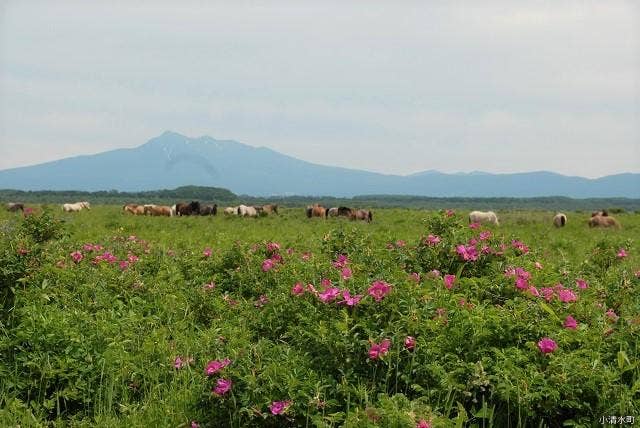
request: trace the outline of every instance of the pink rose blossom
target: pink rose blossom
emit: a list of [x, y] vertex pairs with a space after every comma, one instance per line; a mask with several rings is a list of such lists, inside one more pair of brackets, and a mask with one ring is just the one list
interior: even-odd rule
[[617, 258], [622, 259], [627, 257], [627, 253], [625, 249], [624, 248], [620, 248], [617, 254]]
[[124, 260], [123, 260], [119, 262], [119, 268], [122, 270], [126, 270], [129, 266], [129, 262]]
[[430, 246], [434, 246], [441, 242], [441, 238], [439, 236], [435, 235], [429, 234], [426, 240], [426, 243]]
[[360, 301], [363, 296], [361, 295], [357, 295], [351, 296], [349, 291], [348, 290], [344, 290], [343, 289], [342, 294], [344, 300], [338, 303], [340, 304], [344, 304], [351, 307], [357, 305]]
[[588, 286], [587, 282], [583, 279], [576, 279], [576, 284], [578, 288], [583, 289], [587, 289], [588, 287]]
[[563, 325], [566, 329], [570, 329], [573, 330], [577, 329], [577, 321], [570, 315], [568, 315], [565, 320], [563, 324]]
[[205, 368], [205, 375], [207, 376], [211, 376], [217, 373], [229, 365], [232, 361], [227, 358], [226, 358], [222, 360], [212, 360], [208, 362], [206, 367]]
[[75, 251], [71, 253], [71, 257], [75, 263], [78, 263], [83, 260], [84, 256], [83, 255], [80, 251]]
[[480, 227], [480, 223], [476, 222], [472, 222], [474, 223], [470, 223], [469, 226], [470, 229], [478, 229]]
[[212, 282], [205, 284], [202, 287], [205, 291], [214, 289], [216, 286], [216, 285], [212, 280]]
[[572, 291], [568, 289], [563, 289], [558, 292], [558, 297], [560, 301], [564, 303], [568, 303], [577, 301], [577, 295]]
[[544, 354], [552, 353], [553, 352], [557, 349], [557, 345], [556, 342], [551, 339], [547, 337], [543, 337], [537, 344], [540, 351]]
[[273, 401], [271, 405], [269, 407], [270, 410], [273, 415], [279, 415], [285, 412], [288, 407], [292, 404], [292, 401], [288, 400], [290, 401]]
[[391, 285], [383, 281], [378, 280], [373, 282], [372, 284], [368, 289], [368, 294], [372, 296], [376, 302], [381, 301], [386, 295], [390, 293], [392, 289]]
[[301, 259], [304, 261], [309, 261], [312, 255], [310, 252], [305, 252], [301, 255]]
[[350, 268], [346, 267], [341, 270], [341, 276], [343, 280], [347, 280], [351, 278], [352, 276], [352, 272]]
[[327, 278], [323, 278], [321, 281], [321, 286], [327, 288], [325, 287], [330, 287], [332, 284], [331, 280]]
[[455, 283], [456, 281], [456, 277], [455, 275], [446, 274], [444, 277], [443, 282], [444, 280], [444, 285], [447, 289], [451, 289]]
[[347, 256], [343, 254], [340, 254], [337, 258], [332, 264], [336, 269], [341, 269], [345, 267], [346, 267], [349, 262], [349, 260]]
[[414, 272], [410, 274], [409, 277], [411, 280], [417, 283], [419, 283], [421, 279], [420, 274], [416, 272]]
[[263, 294], [259, 296], [258, 300], [254, 302], [254, 306], [257, 308], [260, 308], [264, 306], [268, 303], [269, 303], [269, 300], [267, 296]]
[[540, 291], [544, 299], [548, 302], [552, 300], [554, 296], [554, 292], [553, 288], [547, 287], [545, 287], [540, 290]]
[[269, 259], [265, 259], [263, 262], [261, 267], [263, 272], [267, 272], [271, 270], [274, 266], [274, 264], [273, 260]]
[[318, 294], [318, 297], [322, 302], [327, 303], [334, 301], [340, 293], [340, 289], [336, 287], [329, 287], [322, 292]]
[[280, 244], [276, 242], [270, 242], [266, 244], [266, 246], [267, 252], [271, 253], [275, 253], [279, 251], [280, 249]]
[[415, 348], [416, 342], [415, 338], [412, 336], [407, 336], [404, 341], [404, 347], [408, 350], [412, 350]]
[[406, 242], [403, 240], [397, 240], [395, 244], [396, 247], [401, 248], [406, 246]]
[[615, 313], [614, 309], [609, 308], [605, 314], [610, 321], [615, 322], [619, 319], [619, 316]]
[[212, 254], [212, 249], [208, 247], [204, 249], [203, 254], [204, 257], [210, 257]]
[[296, 283], [292, 289], [291, 291], [292, 293], [293, 294], [297, 296], [304, 294], [304, 288], [302, 284], [300, 283]]
[[537, 260], [534, 264], [535, 268], [539, 270], [543, 269], [543, 265], [539, 262]]
[[447, 209], [445, 212], [446, 217], [451, 217], [455, 215], [455, 211], [450, 209]]
[[422, 419], [417, 423], [416, 428], [432, 428], [432, 427], [431, 423], [423, 419]]
[[479, 238], [481, 241], [488, 240], [491, 236], [491, 231], [484, 231], [479, 234]]
[[191, 428], [200, 428], [200, 425], [196, 422], [198, 421], [192, 420], [191, 423]]
[[213, 389], [213, 393], [219, 396], [221, 396], [225, 394], [231, 389], [232, 385], [232, 381], [228, 379], [224, 379], [222, 378], [217, 380], [215, 388]]
[[391, 342], [388, 338], [379, 343], [380, 344], [373, 343], [368, 352], [369, 358], [375, 360], [381, 358], [388, 353]]

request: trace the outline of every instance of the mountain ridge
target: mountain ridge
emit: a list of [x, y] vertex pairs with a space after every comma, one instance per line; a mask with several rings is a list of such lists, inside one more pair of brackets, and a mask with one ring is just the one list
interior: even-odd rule
[[350, 196], [372, 194], [400, 194], [442, 197], [524, 197], [564, 196], [578, 198], [603, 197], [640, 197], [640, 174], [621, 173], [598, 178], [567, 176], [549, 171], [542, 171], [496, 174], [478, 171], [449, 174], [434, 170], [428, 170], [407, 175], [386, 174], [334, 166], [319, 165], [287, 155], [266, 147], [254, 147], [232, 140], [218, 140], [207, 135], [193, 138], [171, 131], [166, 131], [137, 147], [116, 149], [91, 155], [80, 155], [29, 166], [0, 170], [0, 187], [22, 190], [99, 190], [142, 191], [164, 189], [190, 185], [224, 187], [236, 193], [259, 196], [280, 195], [317, 195]]

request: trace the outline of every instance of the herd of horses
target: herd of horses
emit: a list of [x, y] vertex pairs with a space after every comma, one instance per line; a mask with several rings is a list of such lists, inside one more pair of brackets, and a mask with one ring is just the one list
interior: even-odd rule
[[[181, 202], [172, 206], [148, 204], [127, 204], [122, 207], [122, 212], [137, 215], [164, 216], [168, 217], [179, 216], [215, 216], [218, 212], [218, 204], [206, 205], [194, 200], [188, 203]], [[307, 218], [321, 217], [326, 219], [330, 217], [343, 217], [352, 220], [373, 221], [372, 211], [363, 209], [354, 209], [343, 206], [327, 208], [319, 204], [314, 204], [306, 207], [305, 212]], [[225, 215], [245, 217], [255, 217], [278, 214], [278, 205], [272, 204], [258, 206], [241, 205], [226, 208], [222, 211]], [[588, 223], [589, 227], [620, 228], [620, 223], [604, 209], [592, 213]], [[468, 216], [469, 223], [492, 224], [499, 227], [498, 215], [494, 212], [472, 211]], [[77, 212], [91, 209], [89, 201], [62, 204], [63, 212]], [[558, 228], [567, 225], [567, 215], [563, 213], [557, 213], [553, 218], [553, 225]], [[26, 206], [22, 203], [6, 203], [6, 209], [10, 212], [24, 211]]]

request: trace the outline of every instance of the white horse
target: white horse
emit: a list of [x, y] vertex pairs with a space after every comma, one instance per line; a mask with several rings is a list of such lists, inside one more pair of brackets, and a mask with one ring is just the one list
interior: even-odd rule
[[237, 214], [240, 216], [258, 217], [258, 212], [255, 207], [251, 206], [241, 205], [237, 207]]
[[554, 216], [553, 220], [553, 224], [557, 227], [564, 227], [566, 224], [567, 220], [567, 216], [563, 213], [558, 213]]
[[235, 207], [226, 207], [223, 212], [224, 212], [225, 215], [237, 215], [238, 213], [238, 208], [237, 206]]
[[85, 201], [81, 202], [71, 203], [63, 204], [62, 208], [64, 212], [78, 212], [84, 209], [90, 210], [90, 206], [89, 202]]
[[479, 211], [472, 211], [469, 215], [469, 223], [490, 223], [499, 226], [498, 216], [492, 211], [485, 212]]

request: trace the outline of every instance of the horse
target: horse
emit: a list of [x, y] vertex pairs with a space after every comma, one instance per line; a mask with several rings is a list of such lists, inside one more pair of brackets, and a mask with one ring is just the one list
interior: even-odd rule
[[307, 206], [305, 211], [308, 218], [317, 217], [322, 217], [326, 218], [327, 213], [327, 209], [324, 207], [318, 204], [314, 204], [314, 205]]
[[590, 228], [597, 227], [612, 227], [618, 229], [621, 227], [617, 220], [614, 217], [610, 216], [599, 215], [595, 215], [590, 218], [588, 223]]
[[563, 213], [558, 213], [554, 216], [553, 221], [553, 223], [555, 227], [564, 227], [566, 224], [567, 220], [567, 216]]
[[237, 207], [237, 215], [241, 216], [256, 217], [258, 216], [258, 211], [255, 207], [251, 206], [241, 205]]
[[172, 207], [160, 205], [144, 205], [144, 213], [153, 216], [166, 216], [171, 217], [173, 214]]
[[145, 210], [145, 206], [136, 204], [127, 204], [122, 207], [123, 213], [130, 213], [134, 215], [144, 215], [146, 211]]
[[200, 203], [197, 201], [192, 201], [188, 204], [184, 203], [180, 203], [176, 204], [176, 211], [177, 215], [182, 216], [198, 215], [200, 211]]
[[372, 221], [372, 212], [369, 210], [364, 210], [360, 209], [352, 212], [350, 218], [353, 220], [361, 220], [365, 221], [369, 223]]
[[224, 212], [225, 215], [237, 215], [238, 208], [237, 206], [235, 207], [226, 207], [223, 212]]
[[64, 212], [78, 212], [84, 209], [90, 210], [90, 206], [89, 202], [83, 201], [81, 202], [71, 203], [67, 203], [62, 205], [62, 208]]
[[608, 214], [607, 210], [606, 210], [602, 209], [604, 210], [596, 211], [592, 212], [591, 217], [600, 216], [607, 217], [608, 215]]
[[350, 218], [353, 212], [354, 211], [350, 208], [342, 206], [338, 207], [333, 207], [328, 210], [327, 211], [326, 215], [331, 217], [338, 217], [343, 216], [349, 218]]
[[479, 211], [472, 211], [469, 215], [469, 223], [490, 223], [499, 226], [498, 216], [492, 211], [485, 212]]
[[6, 207], [8, 212], [15, 212], [19, 210], [23, 212], [24, 212], [24, 204], [22, 203], [7, 203]]
[[266, 214], [266, 215], [273, 214], [278, 214], [278, 205], [274, 204], [269, 204], [261, 206], [262, 212]]
[[214, 216], [217, 215], [217, 204], [212, 204], [214, 205], [202, 205], [200, 208], [199, 214], [202, 216], [210, 215]]

